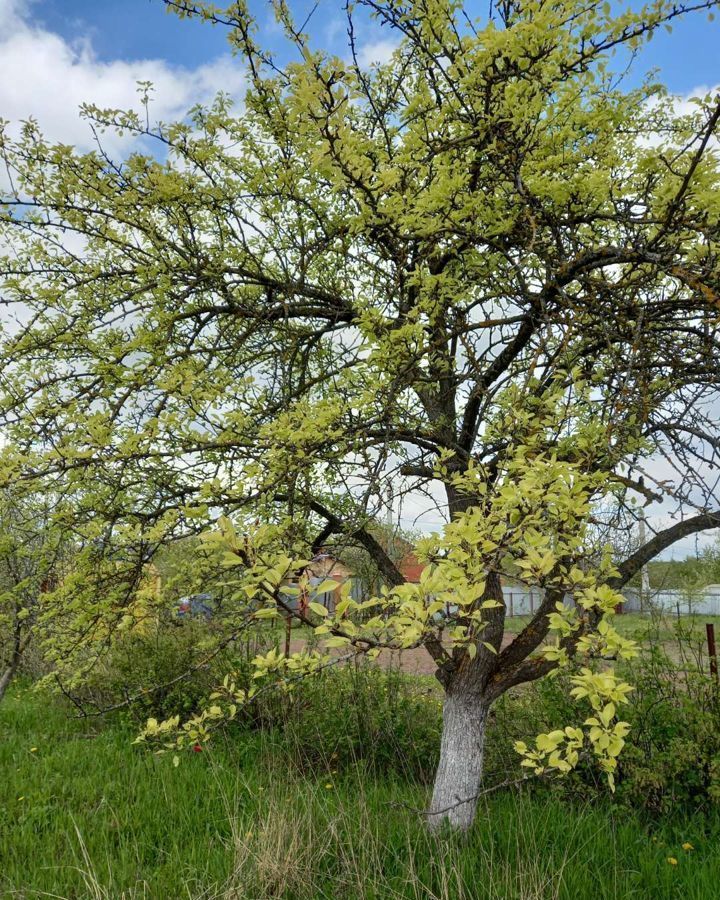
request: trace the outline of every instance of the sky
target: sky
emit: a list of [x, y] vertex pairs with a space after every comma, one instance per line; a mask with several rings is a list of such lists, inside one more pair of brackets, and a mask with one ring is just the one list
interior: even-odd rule
[[[179, 118], [196, 102], [207, 102], [221, 89], [241, 101], [245, 79], [239, 61], [231, 55], [224, 29], [195, 21], [182, 21], [167, 12], [163, 0], [0, 0], [0, 119], [16, 122], [34, 115], [49, 138], [88, 148], [92, 146], [92, 134], [77, 113], [83, 101], [116, 108], [138, 107], [137, 81], [152, 81], [154, 85], [152, 113], [155, 119], [168, 121]], [[712, 23], [700, 13], [678, 21], [670, 35], [663, 31], [639, 53], [629, 80], [637, 84], [648, 70], [656, 69], [671, 92], [685, 98], [720, 85], [720, 18]], [[316, 45], [343, 55], [345, 37], [344, 0], [320, 0], [306, 28]], [[385, 60], [393, 49], [388, 33], [376, 23], [362, 21], [357, 32], [361, 59], [366, 63]], [[259, 25], [259, 43], [281, 54], [282, 37], [266, 0], [248, 0]], [[669, 553], [679, 559], [696, 551], [694, 537], [677, 543]], [[298, 21], [303, 21], [313, 5], [306, 0], [289, 0]], [[468, 2], [465, 9], [474, 17], [487, 10], [487, 0]], [[408, 508], [401, 513], [401, 525], [412, 528], [416, 513]], [[437, 511], [422, 523], [430, 528], [440, 525]], [[121, 139], [107, 136], [105, 144], [110, 151], [121, 149], [112, 145]], [[700, 538], [700, 547], [712, 540], [709, 536]]]
[[[224, 29], [195, 21], [182, 21], [167, 12], [163, 0], [0, 0], [0, 118], [16, 121], [34, 114], [50, 137], [81, 145], [91, 142], [87, 127], [76, 115], [82, 101], [116, 107], [137, 106], [137, 81], [150, 79], [155, 85], [153, 104], [156, 118], [165, 120], [182, 115], [194, 102], [208, 100], [221, 89], [240, 99], [243, 92], [243, 74], [239, 61], [231, 56]], [[674, 26], [672, 35], [662, 31], [640, 54], [632, 74], [636, 82], [650, 69], [659, 68], [664, 81], [672, 92], [686, 96], [720, 84], [720, 21], [709, 23], [705, 15], [691, 15]], [[342, 54], [345, 40], [344, 0], [320, 0], [307, 28], [316, 44]], [[393, 47], [387, 32], [376, 23], [362, 22], [359, 35], [361, 53], [365, 61], [385, 59]], [[278, 50], [283, 40], [266, 0], [248, 0], [259, 24], [261, 45]], [[303, 20], [311, 7], [309, 0], [289, 0], [298, 20]], [[487, 1], [466, 3], [468, 13], [479, 15], [487, 9]]]
[[[84, 101], [111, 108], [138, 108], [138, 81], [152, 81], [154, 86], [152, 112], [156, 120], [179, 119], [195, 103], [209, 101], [220, 89], [241, 101], [245, 79], [240, 61], [232, 56], [225, 29], [191, 20], [182, 21], [167, 12], [163, 0], [0, 0], [0, 117], [15, 123], [34, 115], [47, 137], [89, 149], [93, 142], [88, 126], [78, 116], [78, 109]], [[321, 0], [309, 27], [319, 45], [341, 51], [345, 28], [342, 0]], [[359, 35], [361, 59], [366, 63], [387, 58], [393, 47], [377, 24], [365, 22]], [[264, 47], [276, 51], [284, 46], [284, 39], [264, 0], [250, 0], [260, 28], [259, 40]], [[305, 0], [294, 0], [293, 6], [301, 22], [309, 10]], [[109, 137], [105, 144], [112, 152], [116, 138]]]

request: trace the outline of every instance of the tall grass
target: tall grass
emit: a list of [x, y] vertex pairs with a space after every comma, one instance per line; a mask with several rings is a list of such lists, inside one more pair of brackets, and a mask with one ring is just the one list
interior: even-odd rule
[[[337, 772], [329, 765], [304, 768], [292, 759], [292, 745], [283, 747], [259, 733], [236, 733], [173, 767], [171, 757], [156, 758], [131, 745], [132, 732], [119, 721], [71, 720], [55, 700], [19, 688], [0, 709], [0, 897], [93, 898], [97, 900], [176, 900], [267, 900], [286, 897], [295, 900], [399, 898], [451, 900], [567, 900], [633, 898], [704, 900], [718, 896], [720, 822], [699, 818], [662, 824], [653, 833], [627, 812], [617, 814], [610, 804], [572, 805], [547, 792], [490, 795], [480, 811], [476, 827], [467, 839], [430, 836], [419, 813], [427, 799], [427, 788], [400, 773], [370, 771], [362, 759]], [[693, 843], [692, 851], [682, 850], [684, 840]]]

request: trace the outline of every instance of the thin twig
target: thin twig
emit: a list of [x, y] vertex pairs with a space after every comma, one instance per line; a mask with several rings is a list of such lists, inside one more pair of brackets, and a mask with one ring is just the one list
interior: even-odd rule
[[397, 808], [401, 807], [417, 814], [427, 816], [432, 816], [441, 815], [463, 805], [477, 800], [481, 797], [490, 794], [507, 787], [514, 787], [531, 780], [538, 780], [534, 777], [528, 776], [523, 776], [516, 779], [509, 779], [492, 786], [464, 799], [458, 799], [456, 803], [438, 810], [423, 810], [412, 807], [407, 804], [400, 802], [392, 802], [387, 805]]

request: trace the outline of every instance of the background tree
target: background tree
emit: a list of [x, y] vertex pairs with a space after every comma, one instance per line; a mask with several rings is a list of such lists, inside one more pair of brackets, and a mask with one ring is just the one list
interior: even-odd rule
[[62, 577], [69, 552], [68, 542], [54, 520], [54, 503], [52, 497], [33, 495], [29, 496], [5, 489], [0, 495], [0, 702], [21, 665], [25, 653], [33, 640], [43, 613], [41, 599], [43, 593], [53, 591]]
[[[473, 21], [457, 0], [365, 1], [350, 10], [346, 60], [314, 50], [281, 1], [274, 6], [297, 60], [281, 66], [257, 45], [245, 4], [167, 3], [183, 16], [198, 15], [226, 26], [250, 82], [243, 111], [234, 115], [225, 96], [181, 123], [148, 125], [150, 113], [84, 108], [93, 128], [133, 132], [158, 151], [114, 161], [101, 149], [88, 155], [45, 141], [34, 122], [0, 145], [12, 186], [2, 216], [4, 302], [10, 322], [4, 341], [3, 422], [21, 449], [5, 462], [5, 478], [56, 477], [69, 488], [93, 485], [76, 513], [77, 526], [141, 556], [180, 534], [203, 530], [221, 509], [235, 518], [239, 538], [224, 530], [243, 590], [277, 606], [279, 583], [333, 533], [351, 538], [373, 556], [391, 586], [377, 636], [329, 623], [333, 638], [359, 649], [423, 645], [434, 658], [446, 693], [445, 734], [430, 821], [469, 826], [482, 770], [482, 735], [489, 705], [510, 686], [544, 675], [577, 651], [593, 649], [591, 633], [617, 598], [612, 594], [647, 561], [679, 538], [720, 523], [707, 471], [718, 464], [713, 410], [718, 388], [718, 169], [714, 144], [720, 101], [707, 95], [685, 116], [654, 80], [629, 90], [608, 63], [617, 48], [632, 51], [685, 9], [665, 2], [619, 13], [600, 3], [498, 3], [486, 21]], [[409, 588], [368, 527], [391, 481], [397, 494], [441, 493], [451, 523], [443, 537], [422, 551], [433, 564], [434, 591], [463, 597], [450, 648], [437, 641], [425, 588]], [[612, 570], [586, 539], [591, 504], [611, 491], [670, 492], [687, 514]], [[505, 648], [500, 575], [520, 571], [547, 591], [531, 623]], [[359, 63], [352, 20], [359, 10], [372, 12], [399, 43], [390, 62], [367, 69]], [[581, 686], [608, 720], [589, 728], [614, 729], [614, 683], [589, 673]], [[554, 769], [571, 764], [576, 733], [542, 742], [534, 762], [556, 751]], [[672, 461], [679, 477], [641, 484], [637, 474], [656, 453]], [[86, 592], [82, 615], [101, 619], [108, 603], [99, 591]], [[556, 606], [571, 588], [580, 604], [573, 615]], [[558, 641], [540, 652], [550, 631]]]

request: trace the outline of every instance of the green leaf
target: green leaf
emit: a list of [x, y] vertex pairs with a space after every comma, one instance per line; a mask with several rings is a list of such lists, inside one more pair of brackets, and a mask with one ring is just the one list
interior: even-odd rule
[[333, 580], [326, 579], [319, 584], [311, 586], [311, 591], [315, 594], [320, 594], [334, 592], [339, 587], [339, 583]]
[[319, 616], [326, 617], [330, 614], [327, 609], [322, 603], [311, 601], [308, 604], [309, 609], [310, 609]]

